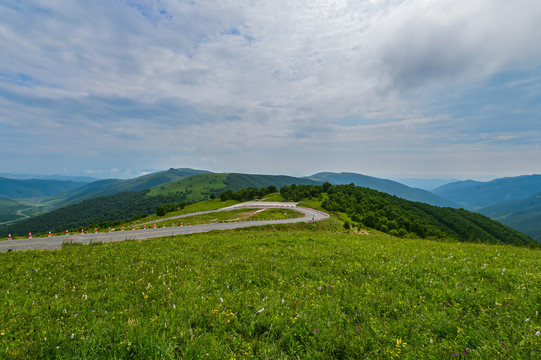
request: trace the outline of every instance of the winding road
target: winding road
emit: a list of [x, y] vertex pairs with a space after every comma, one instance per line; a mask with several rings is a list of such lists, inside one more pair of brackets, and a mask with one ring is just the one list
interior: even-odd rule
[[35, 249], [45, 249], [52, 250], [61, 248], [63, 243], [74, 243], [89, 244], [95, 242], [106, 242], [121, 241], [131, 239], [135, 239], [139, 240], [153, 238], [176, 235], [188, 234], [206, 232], [216, 230], [224, 230], [264, 225], [321, 221], [329, 218], [329, 214], [310, 208], [298, 207], [296, 203], [286, 202], [247, 202], [215, 210], [186, 214], [154, 221], [153, 222], [180, 218], [202, 214], [234, 210], [247, 208], [262, 209], [280, 208], [294, 210], [304, 214], [304, 216], [296, 218], [276, 220], [266, 220], [223, 223], [215, 223], [164, 228], [119, 231], [104, 233], [95, 233], [72, 235], [54, 236], [46, 238], [22, 239], [0, 241], [0, 252], [17, 251]]

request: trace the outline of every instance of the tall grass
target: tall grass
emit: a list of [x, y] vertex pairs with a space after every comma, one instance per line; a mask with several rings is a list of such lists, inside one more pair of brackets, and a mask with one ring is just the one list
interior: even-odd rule
[[306, 224], [172, 237], [155, 240], [88, 245], [69, 245], [58, 251], [32, 251], [0, 254], [0, 358], [207, 358], [211, 359], [348, 358], [390, 359], [499, 358], [537, 358], [541, 356], [540, 325], [541, 297], [541, 254], [540, 250], [509, 246], [399, 239], [385, 235], [362, 235], [338, 232], [332, 222], [328, 224]]

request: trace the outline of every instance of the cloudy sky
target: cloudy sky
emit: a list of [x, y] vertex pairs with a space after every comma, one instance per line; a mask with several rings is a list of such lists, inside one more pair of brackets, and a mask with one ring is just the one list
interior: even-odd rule
[[541, 2], [537, 0], [371, 0], [266, 0], [186, 0], [0, 0], [0, 96], [1, 172], [90, 175], [96, 177], [132, 177], [145, 170], [189, 167], [214, 171], [301, 175], [324, 171], [348, 171], [383, 177], [429, 177], [482, 178], [541, 173]]

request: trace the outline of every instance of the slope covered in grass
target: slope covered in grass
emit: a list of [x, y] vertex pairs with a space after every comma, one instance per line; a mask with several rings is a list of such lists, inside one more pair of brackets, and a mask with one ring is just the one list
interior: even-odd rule
[[62, 193], [48, 199], [44, 202], [46, 206], [53, 208], [57, 208], [82, 202], [82, 201], [116, 194], [122, 192], [135, 191], [139, 191], [147, 189], [175, 180], [181, 179], [195, 174], [206, 173], [206, 171], [183, 168], [177, 169], [172, 168], [166, 171], [162, 171], [141, 176], [131, 179], [122, 180], [118, 179], [108, 179], [96, 181], [74, 190]]
[[251, 187], [258, 189], [263, 187], [274, 186], [279, 189], [281, 187], [293, 184], [317, 184], [317, 182], [311, 180], [279, 175], [266, 175], [246, 174], [232, 173], [228, 174], [209, 173], [190, 176], [182, 179], [157, 186], [151, 189], [149, 196], [164, 195], [175, 195], [187, 202], [196, 202], [207, 199], [212, 195], [217, 197], [223, 192], [229, 190], [236, 191]]
[[512, 246], [405, 239], [383, 235], [362, 236], [337, 230], [342, 224], [331, 221], [317, 224], [299, 224], [229, 232], [218, 232], [153, 240], [65, 247], [57, 251], [34, 251], [0, 254], [0, 339], [0, 358], [207, 358], [211, 359], [276, 358], [399, 358], [436, 359], [463, 357], [482, 358], [538, 358], [540, 353], [541, 255], [539, 250]]

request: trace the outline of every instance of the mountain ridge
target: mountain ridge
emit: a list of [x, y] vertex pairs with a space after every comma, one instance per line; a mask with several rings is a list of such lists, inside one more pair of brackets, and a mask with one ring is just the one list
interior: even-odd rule
[[307, 177], [308, 179], [317, 180], [323, 182], [327, 181], [334, 185], [346, 185], [352, 183], [356, 185], [387, 193], [407, 200], [423, 202], [435, 206], [459, 208], [459, 206], [452, 201], [441, 197], [429, 191], [416, 188], [412, 188], [408, 186], [392, 180], [374, 177], [357, 173], [347, 172], [336, 173], [332, 172], [321, 172]]

